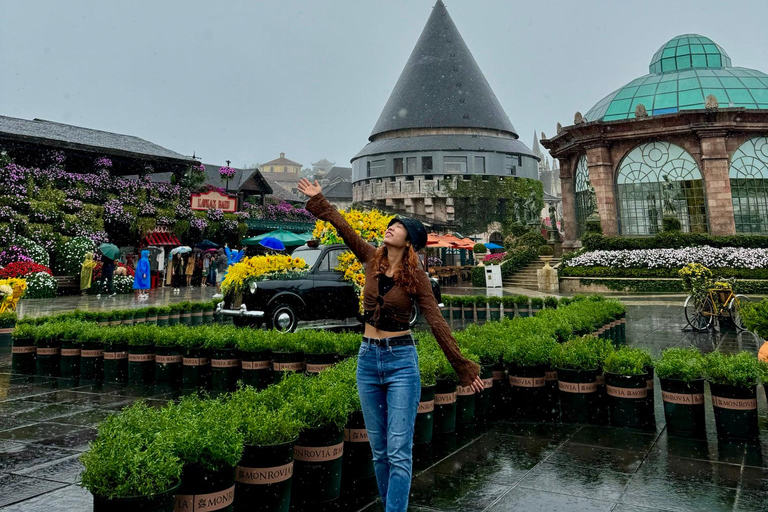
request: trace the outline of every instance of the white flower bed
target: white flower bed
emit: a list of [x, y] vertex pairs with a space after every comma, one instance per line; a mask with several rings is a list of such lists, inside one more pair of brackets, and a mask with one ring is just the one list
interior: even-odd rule
[[768, 268], [768, 249], [755, 249], [728, 247], [724, 248], [715, 248], [708, 246], [701, 246], [675, 249], [655, 249], [633, 250], [605, 251], [601, 250], [584, 253], [566, 262], [565, 266], [572, 267], [590, 267], [601, 266], [617, 268], [641, 268], [645, 269], [668, 268], [680, 268], [689, 263], [698, 263], [711, 268], [734, 268], [751, 269]]

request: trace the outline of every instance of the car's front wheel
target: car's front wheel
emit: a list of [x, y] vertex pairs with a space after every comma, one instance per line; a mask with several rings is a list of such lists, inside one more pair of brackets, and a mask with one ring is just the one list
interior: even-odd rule
[[417, 304], [413, 304], [413, 306], [410, 320], [409, 321], [409, 325], [412, 329], [414, 327], [418, 319], [420, 312], [419, 308]]
[[295, 308], [291, 304], [282, 303], [276, 305], [272, 308], [267, 321], [267, 327], [271, 329], [275, 329], [282, 332], [294, 332], [298, 324], [298, 315]]

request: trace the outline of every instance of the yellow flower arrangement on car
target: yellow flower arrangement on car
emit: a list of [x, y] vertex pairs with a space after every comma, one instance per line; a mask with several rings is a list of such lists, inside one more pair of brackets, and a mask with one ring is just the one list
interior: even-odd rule
[[[353, 209], [340, 211], [341, 215], [345, 218], [350, 225], [364, 240], [378, 244], [382, 242], [388, 225], [393, 216], [374, 210], [365, 212]], [[365, 271], [362, 264], [352, 253], [348, 251], [339, 256], [335, 270], [342, 272], [344, 276], [344, 280], [351, 283], [354, 287], [359, 299], [359, 312], [363, 313], [363, 291], [365, 284]], [[344, 243], [336, 230], [329, 222], [318, 220], [313, 231], [313, 238], [317, 239], [324, 245]]]
[[14, 311], [18, 302], [23, 295], [27, 287], [26, 279], [16, 278], [0, 279], [0, 313], [7, 311]]
[[270, 279], [284, 279], [303, 276], [309, 272], [308, 266], [302, 258], [285, 255], [267, 255], [245, 258], [239, 262], [229, 267], [221, 286], [222, 293], [225, 295], [242, 292], [252, 282]]

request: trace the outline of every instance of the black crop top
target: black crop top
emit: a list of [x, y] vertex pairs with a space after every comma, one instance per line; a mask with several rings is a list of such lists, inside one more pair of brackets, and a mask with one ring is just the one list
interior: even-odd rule
[[[372, 319], [375, 310], [366, 310], [364, 313], [364, 321], [377, 328], [382, 331], [395, 332], [410, 330], [410, 324], [398, 322], [390, 318], [384, 317], [380, 318], [378, 325], [374, 325]], [[379, 295], [378, 300], [381, 301], [384, 295], [392, 289], [395, 285], [394, 278], [387, 276], [384, 274], [380, 274], [378, 280], [378, 291]]]

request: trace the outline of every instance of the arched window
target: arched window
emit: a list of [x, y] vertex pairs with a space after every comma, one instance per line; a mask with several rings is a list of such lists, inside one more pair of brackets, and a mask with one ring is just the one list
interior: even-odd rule
[[592, 214], [596, 207], [596, 199], [594, 190], [590, 183], [589, 178], [587, 160], [586, 156], [582, 156], [579, 160], [576, 168], [574, 181], [575, 195], [575, 208], [576, 216], [577, 236], [580, 237], [586, 232], [586, 222], [588, 217]]
[[730, 179], [736, 233], [747, 233], [768, 234], [768, 137], [752, 138], [742, 144], [732, 156], [729, 175]]
[[707, 232], [708, 228], [703, 179], [698, 166], [692, 156], [681, 147], [667, 142], [653, 142], [636, 147], [625, 156], [620, 165], [617, 175], [617, 189], [620, 233], [624, 235], [652, 235], [662, 230], [662, 217], [669, 216], [677, 218], [681, 223], [683, 232]]

